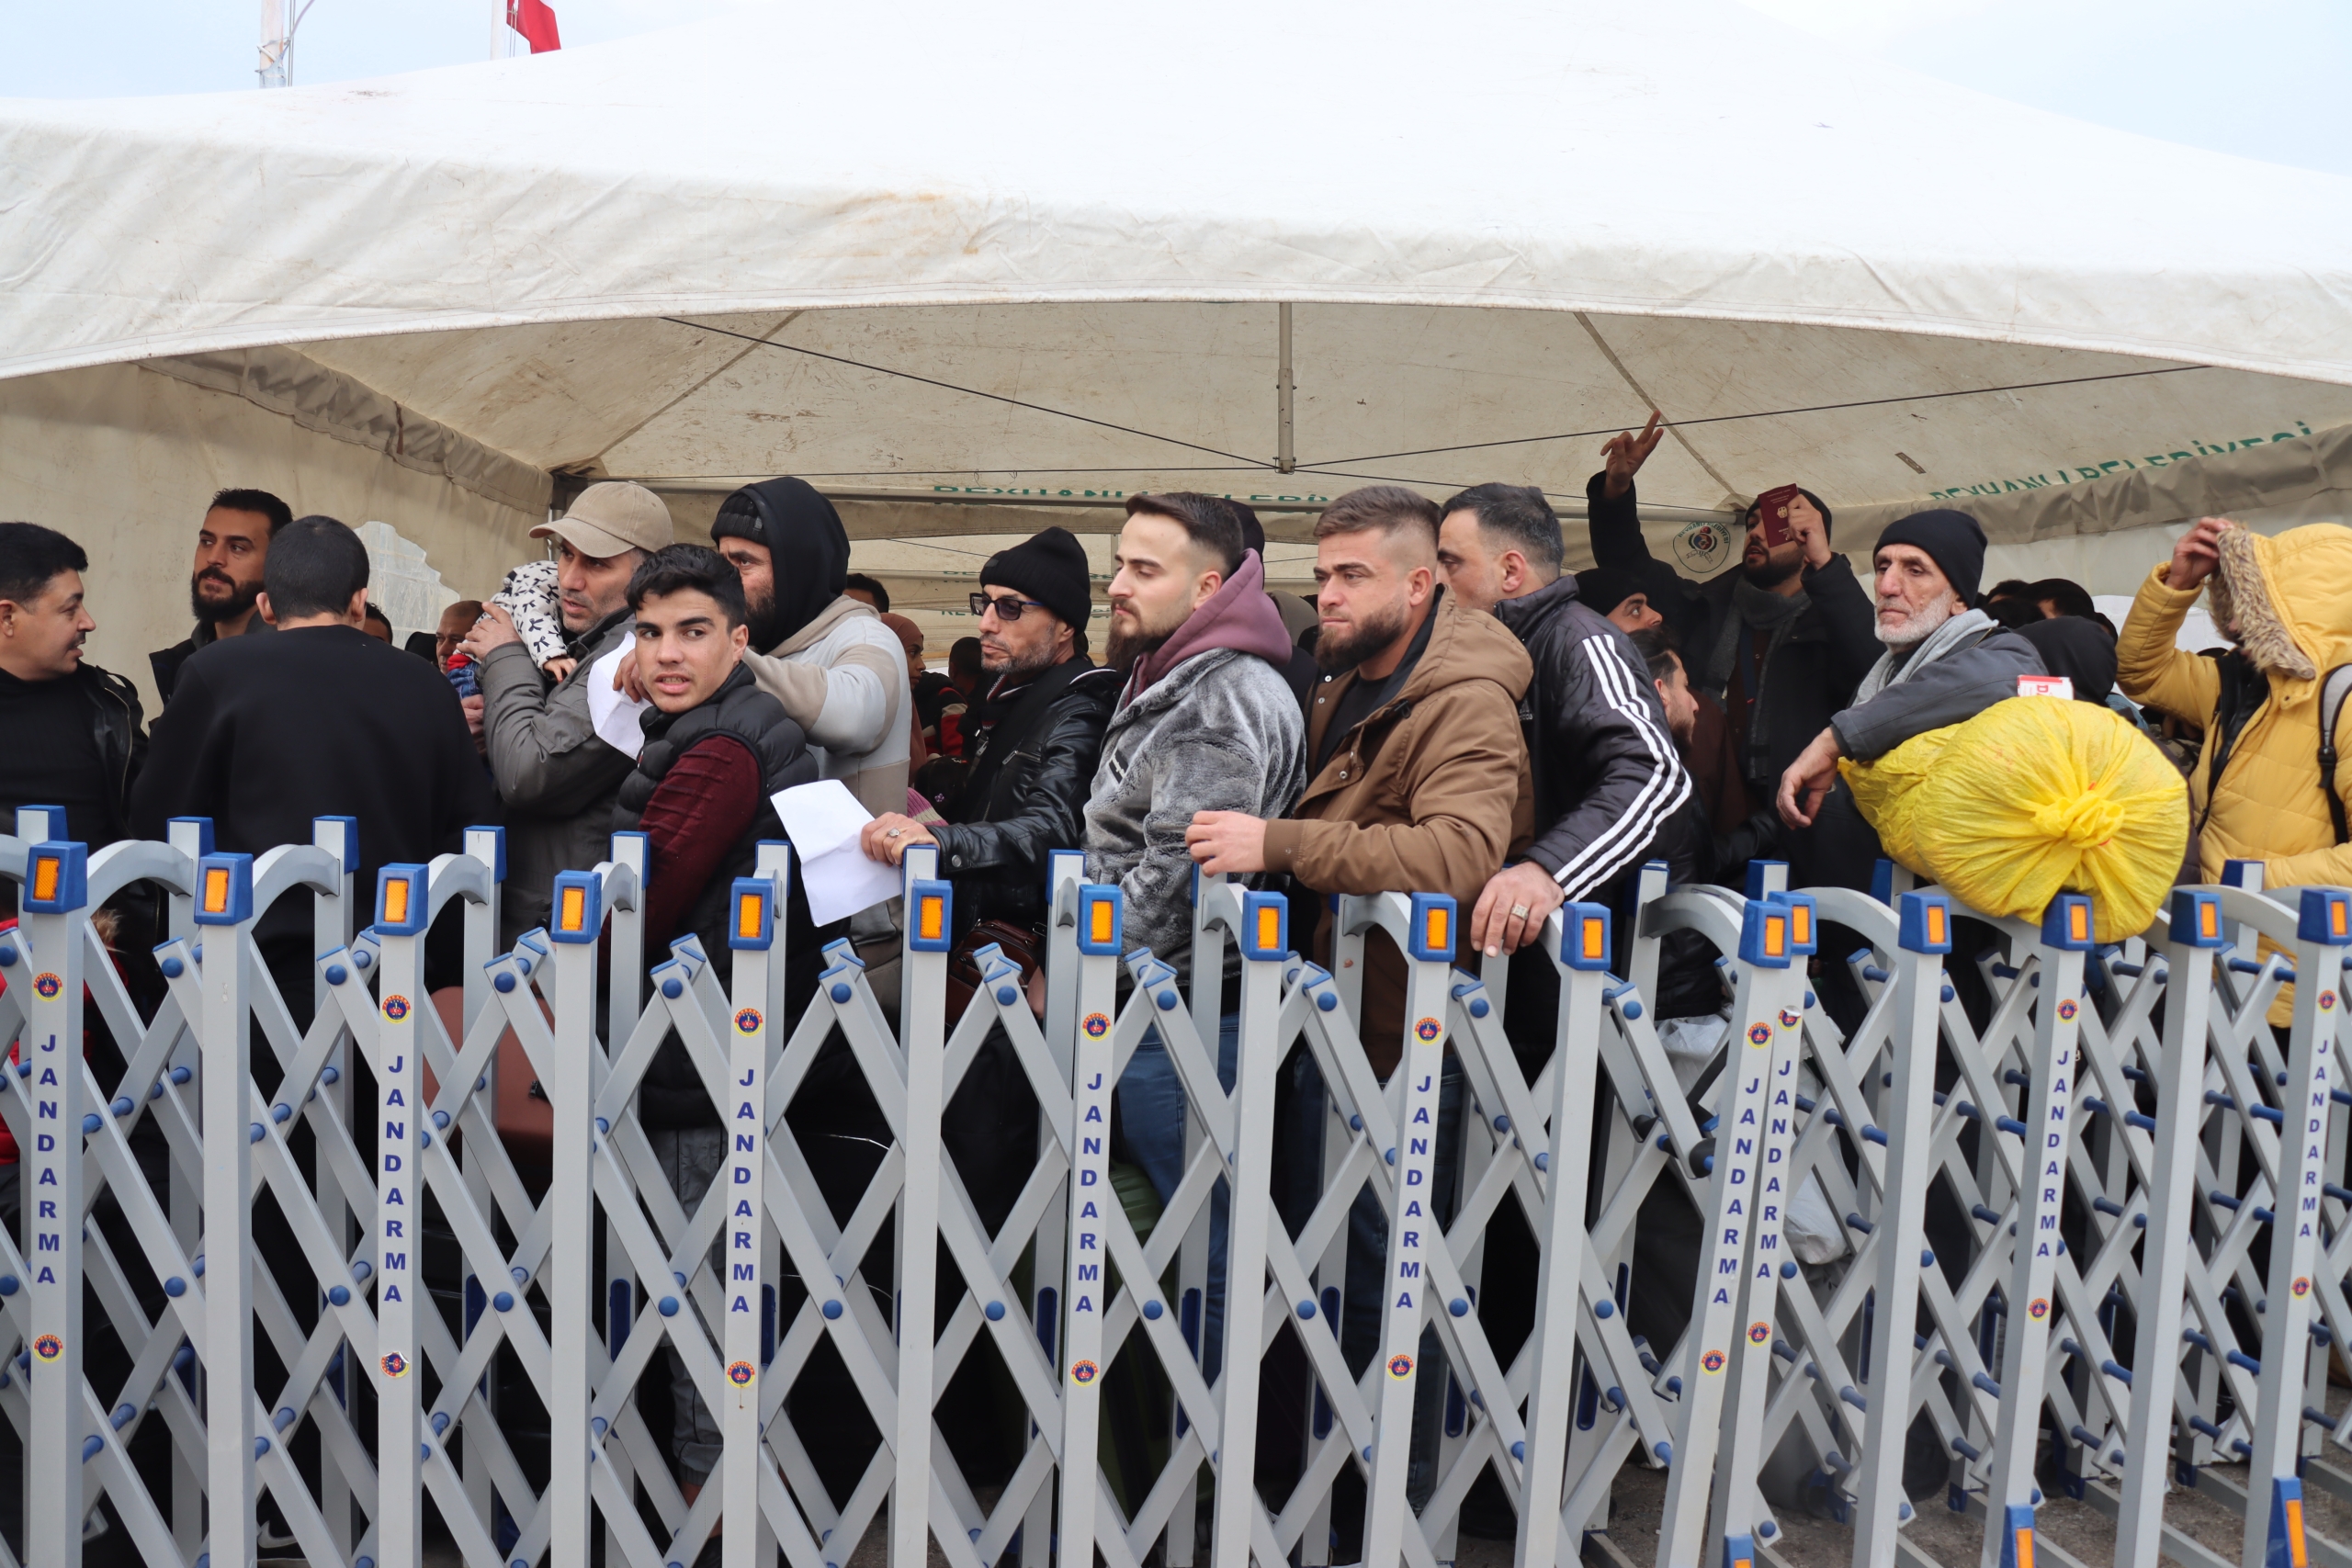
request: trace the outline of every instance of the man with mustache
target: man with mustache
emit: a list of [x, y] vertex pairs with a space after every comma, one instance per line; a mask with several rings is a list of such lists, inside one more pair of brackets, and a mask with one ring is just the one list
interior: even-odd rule
[[199, 529], [190, 580], [191, 606], [198, 624], [189, 638], [149, 656], [160, 699], [168, 705], [181, 667], [194, 652], [218, 639], [273, 629], [255, 613], [271, 537], [293, 519], [288, 504], [269, 492], [254, 489], [223, 488], [213, 496]]
[[[128, 796], [148, 748], [138, 695], [130, 682], [85, 660], [85, 641], [96, 626], [85, 606], [82, 573], [89, 565], [85, 550], [62, 534], [30, 523], [0, 523], [0, 730], [10, 741], [0, 749], [0, 827], [13, 833], [17, 807], [36, 804], [62, 807], [67, 818], [64, 836], [85, 843], [92, 852], [128, 835]], [[0, 913], [13, 913], [15, 884], [0, 880]]]
[[[1754, 802], [1773, 799], [1783, 773], [1851, 699], [1858, 683], [1884, 651], [1875, 637], [1872, 601], [1846, 558], [1830, 549], [1831, 513], [1812, 492], [1801, 491], [1789, 508], [1790, 540], [1768, 545], [1764, 522], [1751, 504], [1742, 520], [1746, 533], [1740, 566], [1702, 581], [1688, 580], [1651, 555], [1637, 513], [1634, 476], [1663, 435], [1661, 416], [1654, 411], [1640, 435], [1623, 431], [1603, 445], [1604, 468], [1587, 483], [1590, 541], [1597, 567], [1628, 578], [1674, 633], [1684, 654], [1691, 688], [1720, 701], [1729, 720], [1742, 783]], [[1792, 886], [1853, 883], [1850, 859], [1808, 827], [1791, 829], [1783, 843]], [[1858, 873], [1865, 888], [1871, 867], [1864, 863]]]

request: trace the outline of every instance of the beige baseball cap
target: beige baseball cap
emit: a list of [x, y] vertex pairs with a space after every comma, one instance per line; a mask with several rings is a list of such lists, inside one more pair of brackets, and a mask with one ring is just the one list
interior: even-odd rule
[[564, 516], [531, 529], [530, 537], [559, 536], [581, 554], [598, 559], [608, 558], [632, 548], [654, 551], [674, 543], [673, 522], [662, 497], [641, 484], [627, 481], [605, 481], [591, 486], [581, 492]]

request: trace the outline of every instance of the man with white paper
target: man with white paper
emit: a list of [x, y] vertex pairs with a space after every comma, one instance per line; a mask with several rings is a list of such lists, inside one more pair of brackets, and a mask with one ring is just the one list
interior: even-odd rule
[[[733, 880], [753, 873], [759, 841], [786, 837], [772, 797], [815, 780], [817, 768], [802, 730], [741, 663], [749, 635], [742, 581], [733, 567], [707, 547], [673, 546], [649, 555], [628, 583], [635, 671], [652, 706], [641, 717], [644, 744], [617, 794], [612, 828], [648, 836], [648, 874], [641, 908], [649, 957], [684, 935], [695, 934], [722, 987], [732, 978], [728, 918]], [[638, 1115], [658, 1162], [689, 1212], [698, 1204], [725, 1157], [725, 1127], [680, 1039], [673, 1032], [655, 1053], [638, 1090]], [[720, 1435], [683, 1365], [672, 1357], [673, 1430], [682, 1484], [691, 1499], [720, 1456]], [[815, 989], [823, 933], [811, 926], [800, 876], [794, 876], [785, 909], [785, 1020], [796, 1019]]]
[[673, 523], [665, 503], [645, 486], [616, 481], [590, 486], [564, 515], [532, 531], [557, 540], [559, 611], [574, 668], [562, 680], [551, 682], [536, 662], [503, 608], [488, 606], [461, 646], [478, 660], [485, 755], [507, 813], [508, 868], [502, 916], [502, 944], [547, 921], [553, 877], [560, 870], [590, 868], [607, 857], [614, 795], [637, 753], [636, 715], [645, 707], [611, 689], [616, 660], [631, 638], [627, 592], [633, 574], [650, 553], [673, 543]]

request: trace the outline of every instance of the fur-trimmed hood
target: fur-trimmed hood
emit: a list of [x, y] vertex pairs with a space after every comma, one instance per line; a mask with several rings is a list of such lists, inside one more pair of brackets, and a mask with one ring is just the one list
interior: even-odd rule
[[2323, 523], [2267, 536], [2240, 526], [2224, 530], [2218, 538], [2219, 568], [2208, 582], [2213, 619], [2234, 636], [2249, 661], [2268, 675], [2282, 700], [2289, 695], [2283, 682], [2312, 682], [2326, 669], [2352, 660], [2352, 527]]

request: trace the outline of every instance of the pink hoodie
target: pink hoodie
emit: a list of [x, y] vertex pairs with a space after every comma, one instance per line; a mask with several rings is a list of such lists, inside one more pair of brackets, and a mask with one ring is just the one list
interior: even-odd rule
[[1199, 653], [1224, 648], [1258, 656], [1281, 669], [1290, 658], [1294, 647], [1277, 610], [1266, 592], [1263, 568], [1258, 551], [1246, 549], [1241, 565], [1184, 621], [1160, 648], [1138, 661], [1121, 701], [1132, 702], [1180, 663]]

